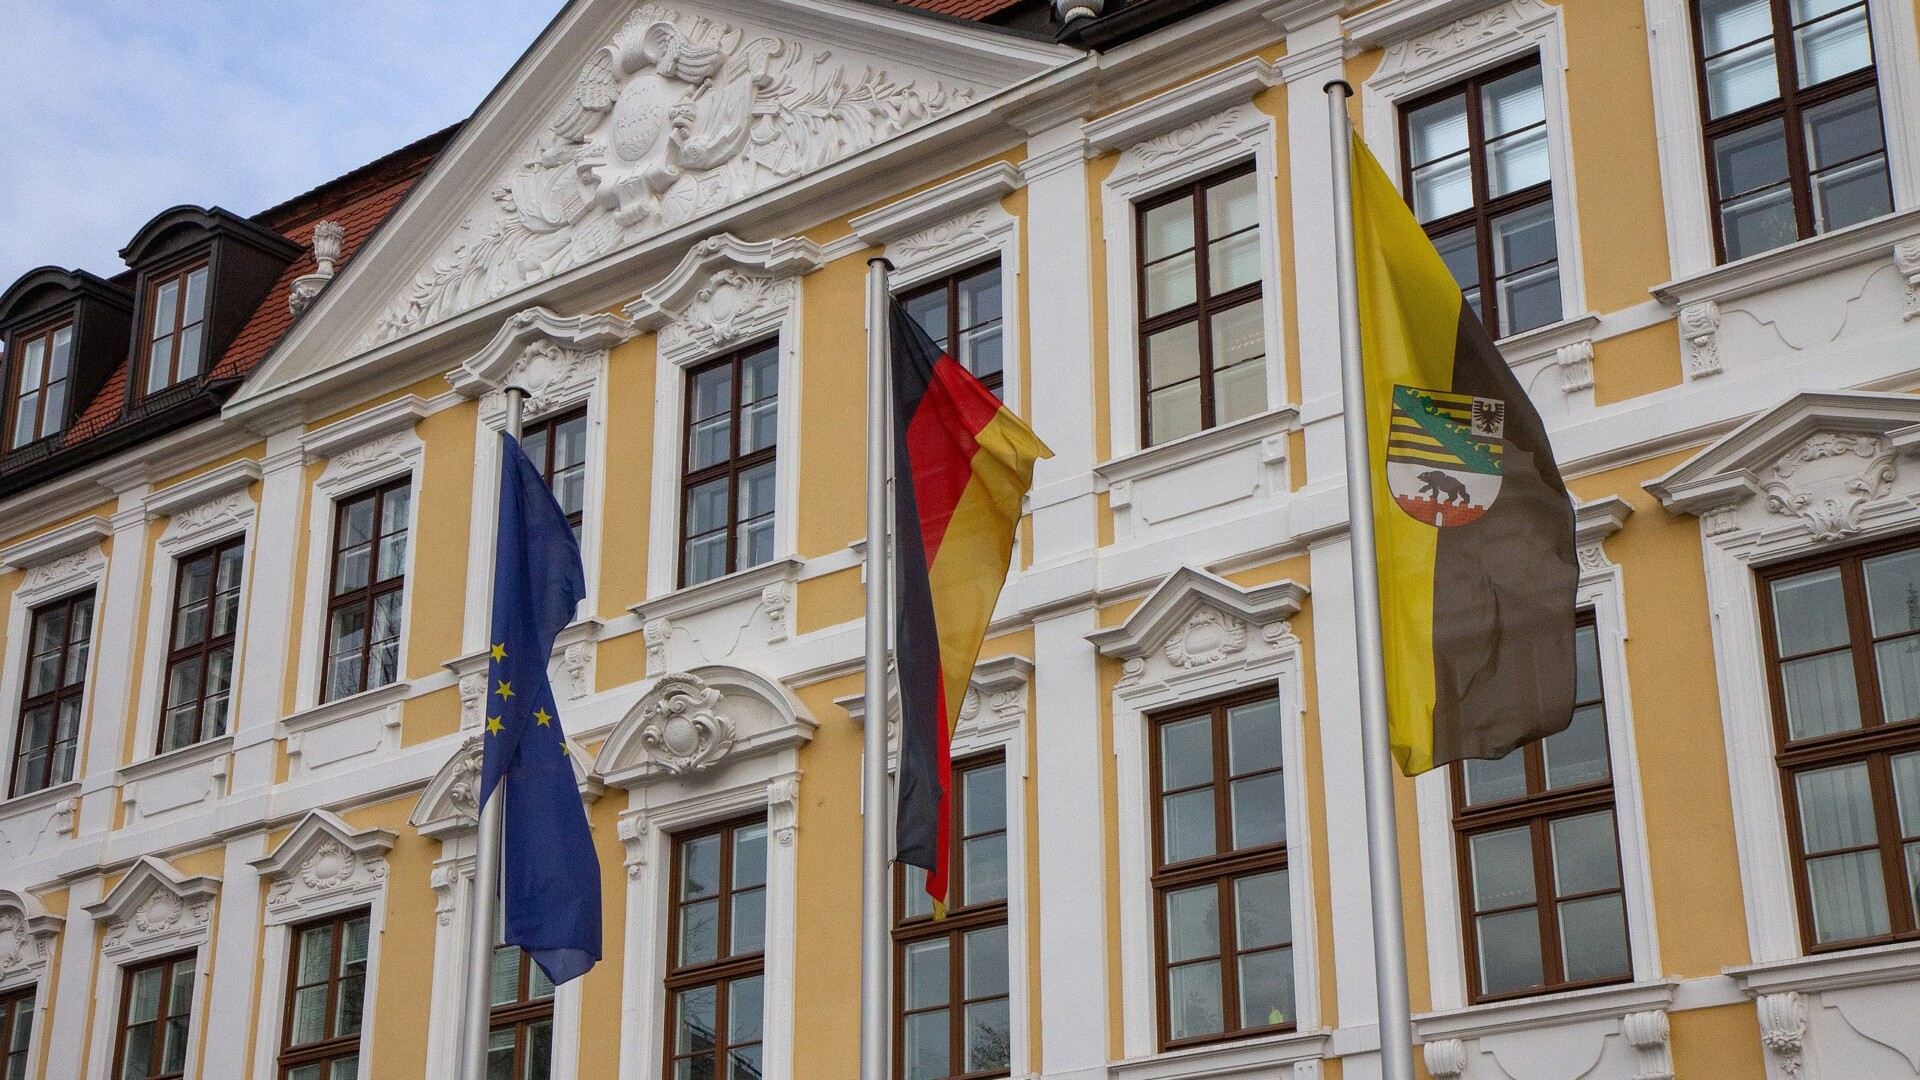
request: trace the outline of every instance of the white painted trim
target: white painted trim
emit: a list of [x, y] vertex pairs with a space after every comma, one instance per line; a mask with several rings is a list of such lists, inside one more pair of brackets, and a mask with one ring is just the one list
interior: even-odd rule
[[100, 542], [113, 534], [113, 528], [108, 518], [96, 514], [49, 531], [31, 539], [0, 549], [0, 574], [36, 568], [73, 554], [98, 546]]
[[[1456, 17], [1446, 25], [1387, 43], [1382, 63], [1360, 89], [1365, 142], [1397, 188], [1401, 183], [1399, 103], [1535, 51], [1539, 54], [1547, 125], [1549, 170], [1555, 214], [1563, 316], [1572, 317], [1588, 311], [1573, 162], [1573, 144], [1565, 78], [1568, 56], [1561, 8], [1536, 0], [1507, 0], [1503, 3]], [[1372, 11], [1374, 32], [1384, 32], [1391, 23], [1383, 17], [1396, 3]], [[1398, 7], [1417, 8], [1424, 0], [1400, 0]]]
[[1024, 186], [1024, 177], [1016, 166], [1003, 162], [996, 162], [887, 204], [873, 211], [851, 218], [849, 223], [855, 235], [869, 244], [885, 245], [987, 205], [998, 203], [1001, 199]]
[[[1021, 222], [1001, 206], [995, 193], [1001, 185], [997, 183], [989, 191], [989, 200], [969, 209], [956, 210], [954, 216], [937, 220], [926, 228], [893, 236], [886, 245], [885, 256], [895, 265], [888, 281], [895, 295], [992, 259], [997, 261], [1001, 282], [1002, 401], [1018, 415], [1023, 405], [1022, 376], [1026, 363], [1022, 313], [1016, 299], [1021, 296]], [[1018, 171], [999, 162], [999, 166], [1017, 181]]]
[[12, 939], [0, 939], [0, 991], [9, 993], [32, 988], [34, 1005], [26, 1048], [26, 1076], [40, 1076], [50, 1063], [45, 1060], [47, 1038], [55, 1003], [49, 994], [56, 950], [65, 918], [47, 913], [38, 899], [29, 892], [0, 888], [0, 934]]
[[214, 910], [220, 890], [219, 880], [205, 876], [184, 877], [162, 860], [147, 855], [138, 860], [111, 892], [85, 909], [106, 932], [101, 945], [95, 953], [93, 1038], [87, 1073], [88, 1080], [109, 1080], [117, 1031], [117, 1017], [125, 980], [123, 970], [175, 954], [192, 954], [195, 959], [196, 974], [186, 1056], [186, 1080], [198, 1080], [210, 985], [209, 968]]
[[1097, 153], [1127, 148], [1249, 101], [1255, 95], [1277, 84], [1279, 77], [1272, 65], [1256, 56], [1168, 90], [1146, 100], [1085, 123], [1083, 131], [1091, 152]]
[[251, 484], [260, 481], [262, 474], [261, 464], [251, 459], [243, 458], [215, 468], [194, 478], [154, 490], [145, 498], [144, 505], [150, 521], [181, 514], [190, 509], [238, 492], [244, 492]]
[[[1103, 230], [1106, 247], [1110, 456], [1119, 459], [1141, 449], [1142, 407], [1139, 390], [1137, 251], [1134, 204], [1180, 183], [1189, 182], [1251, 159], [1258, 189], [1262, 262], [1262, 298], [1268, 409], [1276, 409], [1294, 400], [1286, 381], [1284, 313], [1277, 238], [1283, 236], [1278, 215], [1277, 126], [1273, 118], [1244, 101], [1131, 145], [1120, 157], [1100, 189]], [[1202, 84], [1195, 83], [1163, 94], [1144, 105], [1158, 102], [1167, 115], [1185, 117], [1191, 112], [1181, 104], [1183, 94]], [[1251, 83], [1235, 90], [1253, 93]]]
[[[53, 789], [83, 778], [88, 772], [88, 762], [81, 752], [93, 735], [90, 712], [97, 698], [96, 676], [106, 661], [98, 647], [106, 596], [105, 580], [110, 563], [97, 538], [87, 547], [76, 551], [64, 543], [51, 548], [61, 554], [39, 557], [9, 600], [4, 641], [0, 647], [0, 701], [11, 703], [11, 718], [0, 726], [0, 762], [7, 762], [6, 774], [10, 781], [14, 749], [21, 732], [17, 704], [21, 701], [27, 666], [32, 613], [35, 608], [91, 589], [94, 593], [93, 636], [90, 641], [79, 736], [71, 777]], [[42, 791], [13, 798], [10, 788], [0, 788], [0, 806], [46, 797]], [[117, 662], [124, 667], [128, 659], [123, 657]], [[89, 517], [88, 522], [106, 520]]]

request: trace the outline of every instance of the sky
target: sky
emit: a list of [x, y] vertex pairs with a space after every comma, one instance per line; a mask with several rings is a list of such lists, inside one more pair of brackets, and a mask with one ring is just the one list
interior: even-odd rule
[[50, 264], [111, 276], [126, 268], [116, 254], [152, 216], [174, 205], [218, 206], [248, 217], [469, 115], [558, 11], [559, 0], [0, 0], [7, 59], [0, 66], [0, 292], [30, 268]]

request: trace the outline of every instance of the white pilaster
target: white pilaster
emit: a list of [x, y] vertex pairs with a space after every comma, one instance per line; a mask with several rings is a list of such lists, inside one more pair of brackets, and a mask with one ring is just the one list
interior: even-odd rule
[[103, 589], [95, 604], [97, 662], [87, 692], [90, 717], [85, 741], [86, 757], [81, 772], [85, 787], [76, 835], [106, 831], [112, 824], [113, 802], [107, 795], [120, 762], [125, 725], [130, 722], [129, 705], [136, 631], [147, 569], [147, 520], [144, 503], [148, 488], [144, 483], [121, 492], [118, 511], [111, 517], [112, 547]]
[[250, 1048], [238, 1025], [224, 1035], [219, 1033], [225, 1019], [242, 1019], [255, 1009], [255, 993], [259, 986], [260, 876], [250, 862], [266, 854], [267, 833], [257, 832], [232, 839], [225, 847], [222, 880], [223, 903], [212, 948], [211, 988], [208, 997], [209, 1030], [201, 1073], [204, 1078], [246, 1076]]
[[46, 1029], [43, 1077], [66, 1078], [83, 1076], [86, 1067], [87, 1031], [94, 991], [93, 980], [96, 952], [95, 920], [87, 908], [102, 897], [101, 879], [91, 878], [75, 882], [68, 893], [68, 908], [63, 926], [56, 993], [51, 1004], [51, 1023]]
[[253, 547], [248, 553], [249, 601], [244, 625], [246, 662], [239, 672], [235, 713], [235, 751], [231, 775], [234, 792], [262, 789], [272, 785], [275, 765], [274, 741], [281, 712], [286, 666], [294, 646], [290, 618], [296, 585], [294, 565], [300, 538], [300, 512], [306, 489], [304, 461], [296, 428], [268, 436]]

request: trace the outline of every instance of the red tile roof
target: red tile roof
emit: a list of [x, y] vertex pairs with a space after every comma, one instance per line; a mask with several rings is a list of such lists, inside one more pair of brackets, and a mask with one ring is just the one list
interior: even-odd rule
[[[363, 243], [394, 208], [457, 129], [457, 125], [419, 141], [256, 216], [252, 220], [278, 232], [307, 249], [285, 271], [209, 371], [208, 379], [214, 382], [246, 377], [267, 355], [296, 320], [287, 303], [293, 281], [316, 270], [311, 244], [313, 228], [326, 219], [341, 225], [345, 233], [335, 273], [341, 272]], [[83, 442], [136, 415], [126, 407], [128, 366], [124, 360], [60, 439], [61, 449]]]
[[1023, 0], [893, 0], [897, 3], [967, 20], [982, 20], [1019, 4]]

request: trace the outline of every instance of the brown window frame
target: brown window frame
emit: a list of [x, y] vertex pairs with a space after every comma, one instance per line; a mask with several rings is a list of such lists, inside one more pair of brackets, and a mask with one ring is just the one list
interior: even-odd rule
[[[998, 996], [968, 999], [965, 994], [965, 939], [970, 932], [1009, 926], [1008, 898], [978, 903], [949, 906], [944, 919], [936, 919], [933, 914], [906, 916], [910, 884], [906, 865], [896, 861], [893, 879], [895, 920], [892, 931], [895, 973], [892, 999], [894, 1054], [893, 1077], [904, 1080], [906, 1069], [906, 952], [910, 945], [946, 938], [949, 958], [949, 988], [946, 1003], [935, 1007], [949, 1010], [949, 1063], [955, 1065], [965, 1062], [966, 1006]], [[1011, 816], [1000, 829], [966, 835], [963, 773], [1007, 765], [1005, 752], [993, 751], [952, 763], [950, 820], [955, 830], [949, 847], [949, 897], [962, 896], [965, 871], [965, 840], [1012, 832]], [[1011, 1075], [1009, 1069], [950, 1074], [945, 1080], [983, 1080]], [[1008, 864], [1009, 890], [1016, 868]], [[1009, 960], [1009, 997], [1014, 976]], [[1019, 1018], [1010, 1016], [1009, 1034]]]
[[[203, 258], [157, 274], [146, 282], [138, 352], [136, 357], [140, 380], [138, 384], [142, 395], [156, 394], [192, 379], [204, 377], [208, 372], [207, 354], [209, 346], [207, 326], [211, 318], [213, 278], [210, 261]], [[177, 286], [172, 328], [163, 334], [157, 332], [158, 303], [161, 290], [170, 283]], [[186, 322], [186, 304], [190, 279], [196, 273], [205, 273], [201, 310], [197, 322]], [[185, 331], [196, 326], [201, 328], [192, 372], [182, 375], [181, 338]], [[154, 386], [153, 344], [162, 337], [169, 338], [165, 381]]]
[[532, 981], [538, 969], [531, 957], [517, 945], [495, 944], [493, 954], [496, 959], [502, 951], [511, 950], [517, 955], [515, 1001], [490, 1006], [488, 1018], [489, 1036], [510, 1029], [514, 1032], [513, 1063], [509, 1075], [516, 1080], [527, 1075], [532, 1029], [542, 1022], [552, 1023], [555, 1013], [555, 994], [551, 992], [539, 997], [531, 996]]
[[[233, 677], [238, 675], [237, 663], [231, 667], [228, 691], [228, 713], [222, 731], [209, 734], [206, 729], [207, 675], [209, 657], [223, 648], [231, 650], [237, 660], [237, 636], [241, 615], [238, 604], [245, 585], [245, 535], [236, 535], [177, 559], [167, 642], [169, 651], [162, 680], [161, 718], [155, 733], [155, 754], [166, 752], [167, 719], [172, 707], [168, 702], [174, 670], [182, 664], [199, 663], [201, 673], [198, 694], [195, 700], [194, 736], [181, 746], [189, 746], [224, 734], [231, 725], [232, 713]], [[234, 549], [241, 552], [241, 581], [235, 585], [235, 611], [232, 630], [218, 637], [210, 634], [197, 643], [176, 647], [183, 610], [182, 604], [189, 565], [204, 560], [211, 560], [207, 606], [207, 631], [212, 630], [212, 619], [219, 598], [218, 575], [223, 556]]]
[[[765, 983], [765, 936], [763, 931], [761, 952], [729, 955], [735, 891], [733, 879], [735, 832], [744, 827], [771, 825], [764, 811], [677, 833], [672, 838], [669, 880], [666, 975], [663, 980], [663, 1077], [675, 1076], [675, 1061], [709, 1056], [715, 1061], [714, 1077], [724, 1076], [729, 1055], [736, 1048], [729, 1040], [729, 1017], [730, 987], [737, 982], [758, 977]], [[684, 849], [690, 842], [714, 835], [721, 837], [717, 891], [719, 916], [716, 926], [716, 960], [681, 967], [678, 958], [682, 901], [678, 895]], [[707, 1050], [683, 1055], [675, 1053], [676, 1015], [678, 1000], [682, 992], [709, 986], [715, 988], [715, 1017], [713, 1045]], [[768, 893], [773, 888], [770, 879], [759, 887]], [[766, 839], [770, 849], [772, 834], [769, 826]], [[764, 1006], [762, 1040], [757, 1045], [764, 1047]]]
[[[59, 435], [66, 429], [67, 419], [75, 404], [71, 397], [77, 345], [77, 323], [72, 317], [67, 317], [13, 334], [3, 358], [11, 361], [10, 385], [0, 432], [4, 437], [3, 450], [10, 452]], [[43, 343], [38, 384], [30, 388], [26, 384], [25, 356], [27, 348], [37, 342]], [[67, 372], [58, 379], [51, 378], [55, 339], [64, 330], [68, 336]], [[29, 394], [34, 394], [32, 435], [24, 441], [16, 441], [16, 427]], [[47, 406], [50, 392], [56, 384], [63, 387], [57, 414], [50, 430]]]
[[[31, 610], [27, 623], [25, 668], [21, 681], [21, 699], [16, 721], [16, 729], [8, 792], [12, 796], [22, 795], [21, 772], [26, 756], [26, 720], [29, 712], [43, 706], [50, 707], [51, 724], [47, 758], [41, 782], [31, 790], [38, 791], [71, 781], [77, 768], [77, 748], [81, 723], [84, 719], [86, 685], [91, 664], [96, 594], [95, 589], [86, 589], [39, 605]], [[86, 642], [87, 656], [82, 663], [78, 682], [59, 682], [51, 691], [30, 697], [34, 643], [38, 638], [40, 621], [60, 609], [65, 619], [56, 670], [65, 673], [75, 643], [72, 631], [74, 614], [83, 604], [89, 609]], [[70, 738], [60, 739], [58, 724], [62, 705], [71, 698], [79, 698], [79, 717]], [[54, 780], [54, 764], [59, 758], [54, 749], [63, 743], [74, 743], [75, 759], [66, 778]]]
[[1007, 356], [1005, 330], [1007, 324], [1005, 292], [1002, 288], [1000, 312], [993, 319], [976, 321], [965, 326], [960, 325], [959, 287], [962, 282], [990, 273], [1000, 277], [1002, 271], [1001, 260], [997, 256], [987, 261], [970, 264], [941, 277], [900, 293], [897, 300], [903, 305], [936, 293], [945, 292], [947, 323], [942, 333], [935, 333], [935, 328], [923, 326], [943, 351], [959, 362], [960, 358], [955, 351], [963, 333], [997, 322], [1002, 328], [1001, 369], [983, 376], [973, 372], [983, 385], [997, 397], [1004, 399], [1003, 386]]
[[[158, 959], [122, 969], [123, 973], [116, 1029], [113, 1077], [123, 1079], [126, 1054], [131, 1033], [128, 1022], [134, 979], [146, 971], [157, 969], [161, 970], [159, 999], [152, 1029], [153, 1043], [149, 1068], [163, 1065], [167, 1022], [177, 1017], [184, 1018], [187, 1026], [187, 1043], [192, 1043], [192, 998], [197, 992], [200, 981], [197, 952], [188, 952]], [[182, 964], [194, 969], [190, 998], [184, 1011], [173, 1011], [172, 992], [176, 971]], [[149, 1072], [144, 1077], [126, 1078], [126, 1080], [181, 1080], [191, 1062], [183, 1062], [183, 1070], [174, 1072]]]
[[[1255, 172], [1255, 162], [1249, 159], [1135, 202], [1133, 220], [1136, 240], [1134, 258], [1137, 317], [1136, 333], [1137, 377], [1140, 406], [1139, 428], [1142, 447], [1157, 445], [1151, 426], [1152, 389], [1149, 340], [1153, 335], [1190, 322], [1196, 322], [1201, 415], [1197, 434], [1219, 426], [1214, 384], [1216, 372], [1212, 334], [1212, 315], [1249, 303], [1264, 303], [1265, 272], [1253, 281], [1215, 296], [1211, 291], [1209, 245], [1216, 239], [1208, 233], [1206, 191]], [[1191, 200], [1195, 241], [1194, 247], [1195, 301], [1148, 317], [1147, 272], [1150, 265], [1146, 257], [1146, 217], [1151, 211], [1184, 200]], [[1251, 229], [1259, 238], [1264, 224], [1258, 221]]]
[[[379, 551], [387, 494], [400, 488], [409, 490], [407, 534], [407, 551], [410, 558], [414, 538], [411, 534], [412, 475], [404, 474], [399, 477], [335, 500], [332, 535], [328, 550], [329, 566], [327, 575], [329, 587], [324, 618], [320, 701], [327, 702], [375, 688], [368, 681], [376, 605], [380, 598], [393, 593], [404, 593], [408, 574], [404, 562], [400, 573], [389, 579], [377, 579]], [[343, 593], [337, 592], [339, 564], [348, 506], [370, 498], [374, 507], [366, 585]], [[344, 694], [332, 695], [332, 662], [336, 654], [332, 637], [332, 625], [335, 612], [362, 606], [365, 613], [365, 630], [360, 648], [360, 676], [357, 688]], [[405, 631], [403, 598], [399, 640], [404, 641]], [[404, 677], [404, 672], [395, 670], [395, 682]]]
[[[1555, 200], [1552, 170], [1545, 181], [1495, 198], [1490, 196], [1487, 144], [1481, 94], [1485, 85], [1533, 68], [1541, 70], [1544, 94], [1545, 69], [1538, 53], [1475, 73], [1400, 104], [1398, 115], [1402, 187], [1410, 207], [1414, 206], [1414, 163], [1410, 119], [1421, 108], [1465, 93], [1472, 206], [1420, 225], [1431, 241], [1470, 227], [1475, 237], [1481, 322], [1492, 339], [1502, 339], [1500, 328], [1498, 273], [1495, 263], [1492, 227], [1494, 220]], [[1506, 276], [1510, 278], [1546, 264], [1542, 263], [1510, 270]], [[1562, 286], [1561, 319], [1565, 318], [1563, 267], [1557, 280]], [[1555, 261], [1557, 268], [1563, 259], [1556, 230]], [[1511, 138], [1528, 128], [1518, 128], [1499, 137]], [[1549, 129], [1553, 118], [1547, 115], [1538, 126]]]
[[[1905, 844], [1912, 840], [1902, 837], [1890, 765], [1892, 757], [1920, 750], [1920, 718], [1888, 724], [1879, 688], [1875, 644], [1865, 595], [1864, 564], [1868, 559], [1915, 549], [1915, 539], [1910, 535], [1765, 567], [1755, 573], [1775, 740], [1775, 760], [1782, 787], [1784, 822], [1792, 863], [1802, 950], [1809, 954], [1844, 951], [1888, 943], [1920, 940], [1920, 926], [1905, 890]], [[1883, 935], [1818, 943], [1795, 775], [1806, 770], [1866, 762], [1871, 787], [1891, 932]], [[1788, 726], [1772, 590], [1773, 581], [1838, 566], [1845, 596], [1849, 638], [1861, 724], [1858, 729], [1794, 740]], [[1821, 854], [1839, 854], [1868, 848], [1850, 848]], [[1909, 635], [1886, 635], [1880, 641]]]
[[[711, 581], [752, 568], [740, 564], [739, 551], [741, 474], [777, 460], [780, 439], [749, 453], [740, 454], [743, 406], [742, 395], [745, 360], [770, 350], [775, 352], [776, 373], [775, 410], [780, 410], [779, 369], [786, 359], [778, 355], [778, 338], [760, 340], [686, 370], [682, 420], [681, 471], [676, 553], [677, 581], [680, 587], [689, 586], [687, 544], [697, 535], [690, 532], [692, 521], [692, 493], [700, 486], [725, 476], [729, 482], [724, 573], [702, 581]], [[690, 468], [693, 459], [695, 390], [700, 374], [731, 366], [729, 450], [727, 458], [696, 470]], [[777, 521], [780, 510], [777, 501], [772, 517]]]
[[[32, 1024], [38, 1010], [37, 985], [29, 985], [0, 995], [0, 1076], [12, 1075], [11, 1071], [16, 1061], [20, 1063], [21, 1075], [26, 1075], [32, 1048]], [[25, 1011], [24, 1023], [28, 1024], [26, 1040], [18, 1039]], [[16, 1041], [23, 1043], [18, 1050], [11, 1049]]]
[[[1161, 1052], [1294, 1031], [1297, 1027], [1298, 1015], [1281, 1024], [1239, 1028], [1239, 973], [1241, 956], [1268, 949], [1237, 949], [1234, 881], [1259, 874], [1286, 871], [1291, 876], [1285, 832], [1279, 843], [1236, 851], [1232, 843], [1231, 782], [1278, 771], [1288, 783], [1293, 764], [1283, 757], [1280, 767], [1233, 775], [1228, 752], [1228, 712], [1235, 707], [1278, 699], [1273, 687], [1262, 687], [1158, 712], [1147, 717], [1152, 839], [1152, 870], [1157, 1026], [1156, 1038]], [[1172, 1025], [1166, 894], [1212, 881], [1218, 889], [1222, 1031], [1179, 1039], [1172, 1038]], [[1211, 715], [1215, 837], [1215, 854], [1168, 865], [1165, 853], [1164, 797], [1200, 787], [1164, 790], [1159, 731], [1167, 725]], [[1289, 927], [1289, 950], [1298, 938]]]
[[[1798, 24], [1804, 26], [1838, 17], [1858, 6], [1866, 15], [1873, 64], [1806, 88], [1799, 88], [1790, 0], [1768, 0], [1779, 96], [1718, 118], [1712, 117], [1707, 64], [1712, 57], [1707, 56], [1701, 0], [1689, 0], [1698, 106], [1702, 125], [1702, 145], [1716, 258], [1722, 264], [1730, 261], [1726, 248], [1718, 172], [1713, 157], [1713, 146], [1721, 138], [1779, 120], [1782, 125], [1799, 242], [1819, 235], [1814, 217], [1812, 181], [1802, 115], [1807, 110], [1872, 87], [1881, 121], [1882, 152], [1888, 160], [1888, 180], [1891, 193], [1890, 161], [1896, 149], [1886, 139], [1885, 104], [1878, 87], [1878, 42], [1874, 40], [1870, 3], [1866, 0]], [[1748, 43], [1728, 50], [1727, 54], [1752, 45]], [[1839, 162], [1826, 167], [1836, 169], [1850, 162]]]
[[[1623, 975], [1581, 980], [1566, 979], [1557, 914], [1560, 903], [1618, 893], [1626, 910], [1625, 880], [1619, 841], [1619, 819], [1610, 733], [1605, 727], [1607, 704], [1602, 683], [1599, 697], [1575, 700], [1575, 709], [1597, 704], [1601, 708], [1608, 766], [1606, 778], [1580, 785], [1548, 790], [1544, 746], [1540, 740], [1521, 747], [1525, 762], [1526, 794], [1512, 798], [1470, 806], [1467, 801], [1465, 766], [1448, 769], [1463, 948], [1470, 1004], [1504, 1001], [1629, 982], [1633, 979], [1631, 947], [1632, 917], [1628, 912], [1628, 971]], [[1482, 993], [1477, 917], [1524, 909], [1530, 905], [1538, 913], [1543, 983], [1500, 993]], [[1604, 811], [1609, 813], [1613, 822], [1617, 888], [1562, 895], [1555, 890], [1551, 823]], [[1470, 842], [1474, 836], [1522, 827], [1530, 829], [1535, 880], [1534, 904], [1476, 911]], [[1579, 627], [1596, 627], [1594, 613], [1583, 610], [1576, 619]]]
[[[529, 437], [539, 433], [544, 436], [543, 452], [537, 460], [528, 455], [547, 487], [557, 495], [554, 485], [556, 474], [555, 462], [556, 442], [554, 435], [561, 427], [575, 421], [587, 422], [587, 410], [585, 406], [579, 406], [543, 419], [525, 428], [520, 439], [523, 449]], [[580, 537], [584, 521], [585, 499], [585, 475], [587, 460], [584, 450], [582, 460], [577, 466], [568, 466], [568, 470], [577, 469], [582, 473], [582, 509], [567, 514], [567, 519], [576, 537]]]
[[[281, 1022], [281, 1049], [277, 1060], [278, 1076], [284, 1079], [295, 1069], [316, 1064], [330, 1065], [337, 1060], [360, 1057], [364, 1031], [364, 1012], [361, 1031], [343, 1035], [331, 1032], [337, 1020], [337, 1007], [340, 988], [340, 957], [347, 924], [364, 918], [369, 922], [369, 939], [372, 935], [371, 910], [363, 907], [300, 923], [291, 928], [286, 990]], [[320, 1040], [298, 1046], [292, 1045], [294, 1004], [299, 989], [325, 984], [327, 993], [323, 1017], [327, 1033]], [[299, 983], [302, 933], [320, 926], [331, 926], [327, 974], [324, 983]], [[366, 984], [371, 982], [371, 970], [362, 974]]]

